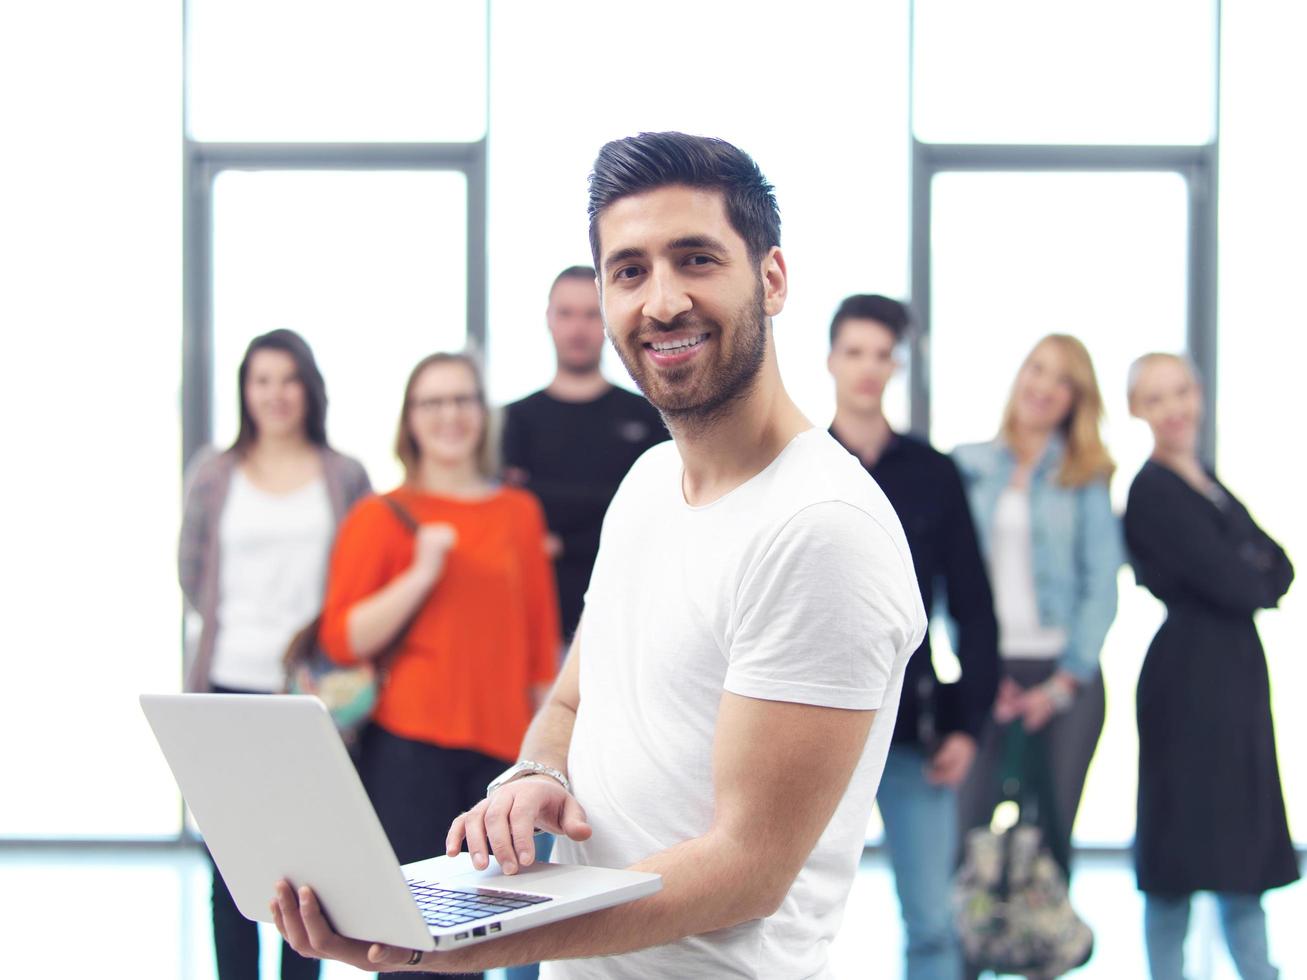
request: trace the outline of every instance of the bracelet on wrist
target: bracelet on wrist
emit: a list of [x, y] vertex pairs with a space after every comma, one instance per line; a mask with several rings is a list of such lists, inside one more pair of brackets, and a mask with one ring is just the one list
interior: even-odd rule
[[1053, 706], [1057, 713], [1063, 713], [1069, 709], [1075, 700], [1075, 693], [1067, 686], [1054, 679], [1050, 679], [1041, 685], [1042, 690]]
[[559, 770], [541, 763], [530, 760], [523, 760], [512, 766], [489, 784], [486, 791], [487, 796], [497, 789], [510, 782], [527, 775], [544, 775], [558, 782], [568, 794], [572, 794], [572, 787], [566, 775]]

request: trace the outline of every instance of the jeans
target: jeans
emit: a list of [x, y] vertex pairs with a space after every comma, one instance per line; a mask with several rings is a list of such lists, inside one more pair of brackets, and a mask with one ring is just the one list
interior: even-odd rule
[[920, 748], [909, 745], [892, 745], [887, 758], [877, 798], [883, 822], [906, 934], [906, 977], [910, 980], [957, 980], [962, 974], [962, 957], [952, 918], [950, 897], [958, 837], [957, 820], [957, 794], [952, 788], [928, 784], [924, 771], [928, 756]]
[[[539, 964], [527, 964], [518, 966], [507, 968], [507, 980], [537, 980], [539, 973]], [[552, 853], [554, 838], [551, 834], [540, 833], [535, 836], [536, 862], [547, 861]]]
[[[1260, 894], [1216, 893], [1216, 898], [1227, 946], [1242, 980], [1276, 980], [1280, 973], [1269, 961], [1265, 917]], [[1151, 980], [1183, 980], [1183, 948], [1188, 928], [1192, 895], [1187, 894], [1175, 896], [1145, 893], [1145, 935]]]

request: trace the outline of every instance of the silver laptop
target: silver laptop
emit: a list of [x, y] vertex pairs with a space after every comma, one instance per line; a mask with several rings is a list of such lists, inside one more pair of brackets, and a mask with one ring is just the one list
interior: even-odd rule
[[485, 871], [475, 871], [466, 852], [453, 859], [444, 855], [400, 867], [327, 710], [318, 699], [300, 695], [183, 695], [142, 695], [139, 700], [183, 795], [242, 914], [251, 919], [272, 922], [269, 906], [277, 880], [313, 886], [332, 925], [342, 935], [423, 951], [459, 947], [646, 896], [661, 889], [660, 875], [540, 862], [512, 876], [502, 875], [494, 860]]

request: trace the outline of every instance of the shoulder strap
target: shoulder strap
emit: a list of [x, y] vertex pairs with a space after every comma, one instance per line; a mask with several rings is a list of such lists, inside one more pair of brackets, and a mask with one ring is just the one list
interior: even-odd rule
[[412, 514], [390, 495], [383, 495], [381, 498], [401, 524], [411, 533], [416, 533], [419, 524]]
[[1055, 790], [1045, 733], [1032, 734], [1025, 731], [1023, 722], [1018, 718], [1009, 724], [1004, 735], [1004, 755], [1002, 768], [1001, 799], [1015, 800], [1020, 809], [1022, 823], [1038, 826], [1042, 832], [1044, 843], [1064, 873], [1069, 873], [1070, 856], [1066, 848], [1060, 814], [1057, 809]]
[[[383, 651], [373, 658], [373, 662], [379, 671], [384, 673], [387, 666], [406, 638], [425, 602], [425, 600], [413, 612], [399, 631]], [[412, 514], [390, 495], [382, 495], [381, 498], [397, 519], [410, 534], [416, 534], [419, 524]]]

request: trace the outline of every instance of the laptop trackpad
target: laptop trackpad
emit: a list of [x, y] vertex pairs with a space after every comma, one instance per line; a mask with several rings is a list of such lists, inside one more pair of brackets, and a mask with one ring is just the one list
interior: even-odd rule
[[591, 870], [583, 866], [538, 862], [510, 876], [502, 873], [497, 861], [493, 857], [485, 870], [474, 869], [469, 853], [462, 853], [455, 857], [442, 856], [404, 865], [402, 870], [406, 878], [427, 881], [451, 888], [488, 888], [536, 893], [564, 897], [571, 893], [575, 885], [581, 885], [581, 893], [592, 891], [593, 887], [586, 887], [579, 879], [588, 877], [585, 873]]

